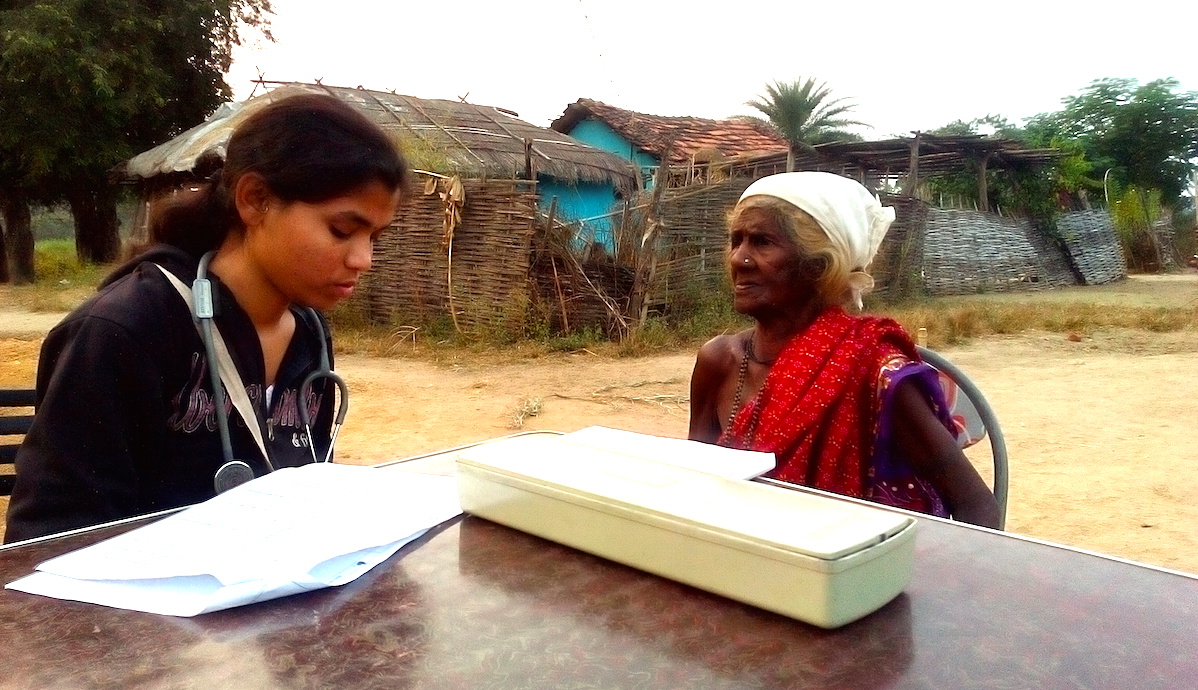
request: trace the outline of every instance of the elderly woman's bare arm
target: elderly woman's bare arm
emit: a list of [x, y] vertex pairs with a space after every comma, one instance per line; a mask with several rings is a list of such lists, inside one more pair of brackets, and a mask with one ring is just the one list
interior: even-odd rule
[[720, 394], [728, 374], [728, 346], [725, 341], [726, 336], [719, 336], [707, 342], [698, 352], [690, 383], [690, 417], [688, 439], [715, 444], [722, 431], [719, 415]]
[[899, 450], [909, 459], [918, 476], [931, 483], [945, 501], [952, 517], [960, 521], [998, 529], [1000, 518], [998, 504], [993, 494], [958, 446], [954, 438], [935, 416], [927, 400], [912, 380], [901, 382], [895, 396], [897, 405], [894, 437]]

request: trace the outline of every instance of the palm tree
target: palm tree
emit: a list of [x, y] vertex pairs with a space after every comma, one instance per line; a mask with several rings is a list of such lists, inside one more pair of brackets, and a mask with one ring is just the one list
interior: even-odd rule
[[842, 140], [860, 140], [858, 136], [842, 130], [846, 126], [861, 125], [865, 123], [841, 117], [855, 107], [843, 98], [830, 99], [831, 92], [824, 82], [817, 84], [814, 78], [787, 83], [779, 82], [766, 85], [766, 93], [755, 100], [746, 101], [746, 105], [756, 109], [766, 116], [769, 122], [789, 143], [787, 171], [794, 171], [795, 155], [801, 151], [814, 152], [814, 144]]

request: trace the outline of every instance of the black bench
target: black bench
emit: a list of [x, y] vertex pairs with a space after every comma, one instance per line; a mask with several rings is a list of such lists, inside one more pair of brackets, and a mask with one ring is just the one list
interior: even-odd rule
[[15, 483], [15, 460], [18, 449], [34, 418], [32, 411], [36, 392], [31, 389], [0, 389], [0, 410], [7, 413], [9, 408], [28, 408], [29, 414], [0, 414], [0, 495], [6, 496], [11, 494]]

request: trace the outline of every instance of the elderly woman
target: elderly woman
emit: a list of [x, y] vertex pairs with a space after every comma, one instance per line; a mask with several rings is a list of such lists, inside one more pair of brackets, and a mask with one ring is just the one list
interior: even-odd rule
[[845, 304], [861, 305], [860, 296], [874, 285], [866, 270], [895, 215], [857, 182], [828, 173], [800, 172], [774, 175], [754, 182], [744, 193], [730, 216], [728, 263], [736, 310], [755, 319], [755, 326], [737, 334], [716, 336], [699, 350], [691, 383], [690, 439], [774, 453], [779, 461], [769, 477], [989, 527], [999, 525], [996, 499], [958, 447], [935, 371], [921, 361], [909, 336], [893, 320], [847, 313]]

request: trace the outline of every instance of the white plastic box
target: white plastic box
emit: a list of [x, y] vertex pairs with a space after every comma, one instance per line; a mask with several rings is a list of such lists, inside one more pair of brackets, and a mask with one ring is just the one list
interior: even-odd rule
[[466, 512], [596, 555], [825, 628], [839, 627], [878, 609], [899, 594], [911, 578], [916, 521], [907, 515], [744, 480], [730, 479], [615, 452], [581, 446], [553, 437], [530, 436], [464, 449], [458, 453], [456, 472], [461, 505]]

